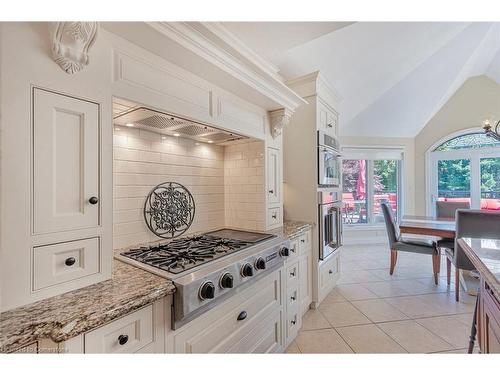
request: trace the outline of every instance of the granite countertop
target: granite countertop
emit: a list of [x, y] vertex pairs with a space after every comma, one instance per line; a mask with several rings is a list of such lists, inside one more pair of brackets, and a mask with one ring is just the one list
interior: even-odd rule
[[284, 220], [282, 227], [273, 230], [267, 231], [270, 233], [280, 235], [286, 238], [292, 238], [297, 236], [309, 230], [313, 227], [313, 224], [306, 222], [288, 220]]
[[496, 295], [500, 295], [500, 240], [479, 238], [459, 238], [459, 243], [465, 253], [469, 258], [477, 270], [495, 293]]
[[172, 282], [136, 267], [131, 266], [115, 259], [112, 279], [86, 287], [0, 313], [0, 352], [11, 352], [42, 338], [49, 338], [58, 343], [64, 341], [102, 325], [145, 305], [175, 292], [175, 288]]

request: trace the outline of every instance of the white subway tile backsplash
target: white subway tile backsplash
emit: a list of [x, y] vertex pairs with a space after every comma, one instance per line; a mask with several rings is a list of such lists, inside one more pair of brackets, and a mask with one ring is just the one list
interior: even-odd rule
[[211, 230], [227, 226], [250, 230], [265, 230], [264, 155], [264, 141], [252, 141], [221, 146], [199, 143], [188, 139], [169, 137], [139, 129], [121, 127], [114, 135], [113, 191], [114, 247], [118, 248], [156, 240], [156, 236], [151, 233], [144, 222], [142, 210], [146, 196], [156, 184], [168, 181], [175, 181], [187, 187], [194, 196], [196, 207], [196, 215], [188, 233]]
[[244, 143], [229, 145], [225, 147], [224, 161], [225, 190], [225, 206], [226, 226], [237, 227], [249, 230], [261, 230], [265, 229], [265, 212], [264, 208], [265, 202], [264, 188], [262, 184], [264, 180], [264, 169], [261, 167], [264, 163], [264, 142], [260, 141], [253, 141]]

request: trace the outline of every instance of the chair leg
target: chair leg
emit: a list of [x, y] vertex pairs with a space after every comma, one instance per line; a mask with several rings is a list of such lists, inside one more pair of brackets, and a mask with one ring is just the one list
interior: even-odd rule
[[447, 260], [447, 285], [450, 286], [451, 278], [451, 261], [448, 257], [446, 260]]
[[440, 268], [440, 256], [439, 251], [437, 255], [432, 255], [432, 259], [434, 278], [435, 284], [438, 285], [439, 272]]
[[390, 275], [392, 275], [394, 271], [397, 260], [397, 251], [393, 250], [391, 250], [390, 268]]
[[479, 290], [478, 291], [478, 292], [476, 300], [475, 307], [471, 329], [470, 337], [469, 341], [468, 354], [472, 354], [474, 348], [475, 340], [477, 333], [477, 321], [478, 307], [480, 295]]
[[460, 269], [456, 267], [455, 270], [455, 298], [458, 303], [459, 301], [460, 283], [459, 274]]

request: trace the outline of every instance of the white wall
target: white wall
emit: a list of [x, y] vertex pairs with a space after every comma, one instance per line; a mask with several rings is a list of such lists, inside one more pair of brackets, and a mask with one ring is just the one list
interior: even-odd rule
[[486, 76], [482, 75], [468, 79], [425, 126], [415, 138], [415, 200], [416, 214], [421, 215], [425, 215], [426, 197], [425, 154], [429, 148], [441, 139], [455, 132], [476, 127], [478, 131], [482, 131], [481, 126], [482, 121], [486, 118], [500, 119], [500, 85]]
[[161, 183], [171, 181], [182, 184], [192, 193], [196, 207], [194, 222], [185, 234], [224, 227], [224, 147], [197, 142], [188, 139], [166, 136], [140, 129], [115, 126], [114, 139], [113, 190], [113, 248], [119, 248], [159, 239], [147, 227], [143, 218], [143, 206], [147, 195], [154, 186]]

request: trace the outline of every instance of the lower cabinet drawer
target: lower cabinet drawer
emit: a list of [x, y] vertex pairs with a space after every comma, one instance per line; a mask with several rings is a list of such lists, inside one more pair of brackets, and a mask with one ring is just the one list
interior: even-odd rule
[[268, 316], [264, 317], [254, 329], [242, 339], [228, 350], [229, 353], [267, 353], [279, 351], [282, 346], [281, 341], [282, 330], [281, 327], [281, 310], [276, 310]]
[[268, 219], [268, 226], [272, 227], [276, 226], [280, 226], [282, 222], [281, 208], [279, 207], [268, 208], [268, 215], [267, 213]]
[[296, 309], [299, 304], [299, 285], [294, 285], [296, 286], [292, 286], [289, 290], [287, 290], [286, 300], [286, 304], [287, 310], [292, 310]]
[[145, 346], [153, 342], [153, 306], [150, 305], [96, 329], [84, 335], [84, 343], [85, 353], [135, 353]]
[[[216, 307], [191, 323], [187, 326], [174, 331], [174, 349], [176, 353], [224, 353], [230, 351], [247, 351], [250, 344], [255, 342], [253, 338], [261, 325], [269, 321], [269, 317], [277, 312], [281, 314], [280, 272], [276, 271], [233, 297], [223, 304]], [[280, 330], [279, 336], [281, 339], [281, 325]], [[240, 343], [241, 339], [245, 342]]]
[[299, 309], [298, 308], [291, 310], [287, 311], [286, 327], [286, 331], [287, 343], [288, 343], [293, 340], [296, 336], [301, 325], [301, 317], [299, 313]]
[[335, 284], [339, 276], [339, 258], [338, 253], [330, 256], [330, 258], [320, 266], [320, 270], [319, 274], [320, 278], [319, 283], [320, 290], [319, 294], [320, 296], [320, 300], [326, 295]]
[[299, 252], [301, 256], [302, 255], [306, 253], [310, 250], [311, 242], [311, 238], [310, 240], [311, 235], [311, 231], [307, 231], [298, 237]]
[[90, 238], [86, 239], [66, 242], [57, 244], [34, 247], [33, 252], [33, 289], [34, 291], [90, 276], [100, 272], [100, 242], [99, 238]]
[[298, 261], [295, 261], [289, 265], [287, 264], [286, 268], [286, 272], [285, 276], [287, 281], [287, 288], [289, 288], [297, 284], [299, 277], [299, 272]]

